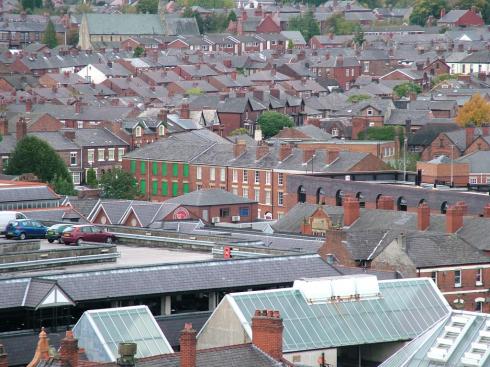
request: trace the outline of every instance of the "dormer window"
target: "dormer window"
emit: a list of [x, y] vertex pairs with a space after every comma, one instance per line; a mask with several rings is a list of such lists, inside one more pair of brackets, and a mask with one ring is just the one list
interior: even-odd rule
[[370, 116], [374, 115], [373, 114], [373, 109], [368, 109], [367, 111], [367, 115]]
[[137, 137], [141, 137], [142, 135], [142, 130], [141, 126], [137, 126], [135, 129], [135, 136]]

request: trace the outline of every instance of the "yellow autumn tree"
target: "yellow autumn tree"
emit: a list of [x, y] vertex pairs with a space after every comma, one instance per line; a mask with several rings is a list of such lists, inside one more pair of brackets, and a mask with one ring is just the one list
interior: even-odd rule
[[455, 120], [462, 127], [471, 126], [469, 125], [480, 126], [490, 123], [490, 103], [485, 100], [478, 92], [472, 96], [459, 110]]

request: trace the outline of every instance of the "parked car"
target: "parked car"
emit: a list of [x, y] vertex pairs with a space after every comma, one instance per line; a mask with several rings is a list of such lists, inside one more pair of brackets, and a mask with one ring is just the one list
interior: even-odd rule
[[74, 244], [79, 245], [83, 242], [101, 242], [110, 243], [114, 242], [115, 238], [114, 234], [110, 233], [99, 227], [94, 226], [90, 225], [75, 225], [65, 229], [62, 236], [62, 240], [65, 245]]
[[52, 243], [57, 240], [60, 244], [63, 243], [62, 238], [61, 239], [64, 230], [73, 225], [71, 224], [63, 223], [61, 224], [56, 224], [48, 228], [46, 235], [48, 242]]
[[27, 217], [22, 213], [14, 211], [0, 211], [0, 234], [5, 234], [6, 232], [6, 228], [9, 222], [13, 220], [20, 219], [27, 219]]
[[45, 238], [47, 230], [47, 227], [40, 223], [39, 221], [27, 219], [21, 219], [15, 220], [9, 222], [6, 228], [6, 238], [17, 238], [23, 240], [27, 238]]

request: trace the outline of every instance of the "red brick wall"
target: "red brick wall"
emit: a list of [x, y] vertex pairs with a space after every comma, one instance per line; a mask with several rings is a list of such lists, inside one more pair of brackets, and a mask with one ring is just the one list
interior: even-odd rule
[[477, 14], [470, 10], [465, 14], [456, 22], [456, 26], [483, 26], [484, 22], [481, 17]]
[[60, 122], [60, 121], [48, 114], [46, 114], [41, 117], [34, 123], [28, 127], [28, 132], [36, 132], [47, 131], [51, 132], [58, 131], [65, 126]]
[[451, 147], [454, 143], [447, 137], [445, 133], [441, 133], [431, 144], [431, 145], [424, 149], [421, 156], [421, 160], [426, 161], [432, 160], [434, 158], [441, 155], [445, 155], [450, 158], [452, 157], [455, 159], [460, 157], [461, 153], [457, 147]]

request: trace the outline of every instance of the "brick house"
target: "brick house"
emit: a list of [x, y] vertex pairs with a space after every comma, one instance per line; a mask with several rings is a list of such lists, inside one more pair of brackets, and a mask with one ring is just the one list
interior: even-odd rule
[[441, 17], [437, 22], [438, 26], [447, 27], [479, 27], [485, 24], [482, 18], [481, 14], [477, 13], [475, 6], [470, 9], [462, 10], [456, 9], [449, 11], [446, 15], [445, 9], [441, 9]]
[[465, 187], [469, 182], [469, 176], [470, 168], [469, 164], [458, 161], [453, 161], [449, 158], [445, 156], [440, 156], [428, 162], [417, 162], [417, 170], [421, 170], [422, 174], [422, 183], [439, 184], [444, 184], [459, 187]]
[[350, 86], [354, 84], [356, 80], [361, 74], [361, 65], [359, 61], [356, 57], [345, 57], [341, 54], [333, 58], [327, 53], [324, 58], [311, 63], [309, 67], [310, 71], [316, 76], [332, 78], [336, 80], [341, 88], [345, 90], [350, 89]]

